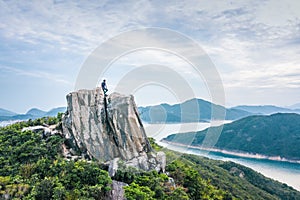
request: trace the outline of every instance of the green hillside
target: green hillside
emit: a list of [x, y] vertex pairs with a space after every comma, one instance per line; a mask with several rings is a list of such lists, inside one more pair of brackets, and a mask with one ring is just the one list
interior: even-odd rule
[[[230, 162], [216, 161], [201, 157], [184, 154], [178, 159], [179, 152], [164, 150], [167, 156], [167, 174], [160, 174], [156, 172], [142, 172], [131, 169], [120, 169], [117, 173], [115, 177], [108, 177], [107, 166], [95, 161], [73, 160], [67, 160], [62, 157], [62, 144], [66, 141], [61, 135], [53, 135], [43, 139], [40, 134], [29, 131], [21, 132], [22, 128], [30, 125], [53, 124], [59, 123], [60, 118], [49, 117], [26, 122], [20, 122], [0, 129], [0, 199], [69, 199], [105, 199], [108, 193], [111, 189], [110, 185], [113, 180], [125, 182], [129, 185], [124, 187], [127, 199], [170, 199], [227, 199], [300, 199], [300, 193], [284, 184], [277, 182], [265, 177], [246, 167]], [[150, 140], [151, 144], [155, 150], [162, 150], [151, 138]], [[57, 125], [57, 130], [61, 127]]]
[[[268, 116], [250, 116], [233, 122], [229, 124], [225, 124], [218, 140], [214, 147], [220, 149], [239, 152], [263, 154], [269, 156], [279, 156], [293, 160], [300, 160], [300, 115], [296, 114], [276, 114]], [[194, 133], [188, 133], [169, 135], [165, 140], [174, 142], [183, 143], [189, 138], [195, 136], [192, 145], [196, 146], [200, 146], [204, 139], [208, 129]], [[210, 132], [214, 132], [216, 128], [212, 127]]]

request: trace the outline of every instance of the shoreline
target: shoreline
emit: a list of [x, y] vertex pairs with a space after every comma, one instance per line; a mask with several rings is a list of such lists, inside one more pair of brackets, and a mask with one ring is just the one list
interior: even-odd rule
[[230, 151], [222, 149], [214, 148], [208, 148], [197, 146], [181, 144], [181, 143], [167, 141], [165, 140], [163, 140], [159, 141], [168, 144], [184, 147], [192, 148], [200, 150], [212, 152], [221, 153], [228, 155], [236, 156], [239, 157], [257, 159], [264, 159], [273, 161], [286, 162], [298, 164], [300, 164], [300, 160], [293, 160], [278, 156], [269, 156], [261, 154], [251, 153], [238, 152], [234, 151]]

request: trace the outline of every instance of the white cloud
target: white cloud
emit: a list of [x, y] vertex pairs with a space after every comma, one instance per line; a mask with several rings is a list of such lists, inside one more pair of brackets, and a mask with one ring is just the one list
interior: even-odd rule
[[[225, 85], [228, 89], [243, 90], [258, 88], [273, 88], [275, 93], [277, 88], [288, 88], [299, 89], [300, 49], [300, 39], [299, 35], [300, 27], [300, 2], [291, 0], [285, 1], [269, 0], [257, 1], [199, 1], [195, 0], [189, 1], [129, 1], [120, 2], [100, 1], [85, 2], [75, 1], [0, 1], [0, 41], [3, 45], [0, 60], [3, 65], [12, 66], [19, 65], [15, 68], [5, 69], [18, 74], [40, 78], [45, 77], [50, 80], [67, 84], [72, 84], [68, 81], [64, 83], [66, 77], [70, 75], [70, 70], [78, 71], [82, 62], [74, 63], [67, 60], [83, 60], [99, 45], [104, 41], [122, 32], [142, 27], [161, 27], [173, 29], [185, 34], [199, 43], [210, 56], [220, 72]], [[139, 53], [127, 60], [123, 58], [124, 64], [139, 65], [155, 61], [173, 67], [186, 76], [192, 77], [192, 72], [186, 68], [184, 63], [169, 55], [148, 51], [143, 53]], [[50, 66], [60, 66], [56, 68], [64, 68], [61, 75], [51, 73], [44, 69]]]
[[66, 80], [66, 78], [61, 75], [59, 75], [43, 71], [39, 71], [35, 70], [36, 71], [30, 70], [24, 70], [13, 67], [0, 65], [0, 70], [15, 74], [16, 75], [31, 77], [33, 78], [46, 79], [50, 81], [58, 83], [69, 86], [73, 86], [74, 85], [70, 82]]
[[137, 28], [143, 25], [139, 22], [147, 19], [143, 17], [149, 7], [141, 2], [133, 4], [129, 2], [118, 3], [102, 2], [82, 4], [74, 1], [65, 1], [60, 3], [56, 3], [51, 1], [35, 2], [1, 2], [1, 21], [0, 26], [5, 27], [4, 36], [38, 44], [48, 42], [50, 46], [56, 44], [65, 50], [85, 55], [99, 45], [100, 43], [121, 31], [125, 31], [131, 28]]
[[271, 26], [275, 26], [279, 27], [281, 26], [285, 26], [290, 23], [293, 23], [293, 21], [298, 20], [299, 22], [300, 16], [300, 1], [290, 0], [281, 1], [277, 0], [270, 0], [268, 1], [262, 2], [262, 7], [261, 5], [257, 11], [256, 18], [256, 19], [258, 23], [262, 23]]

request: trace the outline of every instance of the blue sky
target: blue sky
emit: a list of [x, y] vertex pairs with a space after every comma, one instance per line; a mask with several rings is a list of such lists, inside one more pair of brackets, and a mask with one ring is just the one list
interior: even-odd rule
[[[54, 107], [66, 106], [65, 95], [73, 90], [77, 76], [84, 62], [93, 51], [103, 42], [123, 32], [146, 27], [158, 27], [171, 29], [186, 35], [196, 41], [210, 57], [220, 74], [224, 87], [227, 105], [231, 106], [241, 104], [270, 104], [284, 106], [300, 103], [300, 2], [296, 0], [282, 1], [278, 0], [230, 1], [143, 1], [26, 1], [8, 1], [0, 0], [0, 107], [17, 112], [23, 113], [33, 107], [48, 110]], [[135, 54], [131, 54], [117, 61], [114, 69], [107, 76], [109, 86], [112, 90], [118, 81], [116, 77], [123, 77], [117, 66], [133, 63], [146, 64], [150, 58], [171, 65], [176, 59], [158, 52], [144, 51]], [[164, 92], [163, 88], [150, 89], [147, 85], [135, 93], [138, 106], [163, 102], [176, 103], [176, 99], [170, 93], [161, 98], [156, 93]], [[203, 92], [200, 88], [197, 97], [209, 99], [209, 92]], [[186, 69], [182, 66], [177, 59], [176, 64], [179, 71]]]

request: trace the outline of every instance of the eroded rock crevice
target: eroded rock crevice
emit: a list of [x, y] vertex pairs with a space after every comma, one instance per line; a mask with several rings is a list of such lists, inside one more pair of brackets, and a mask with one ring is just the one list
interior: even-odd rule
[[147, 137], [135, 103], [132, 95], [128, 96], [117, 93], [113, 93], [105, 97], [100, 87], [92, 90], [80, 90], [67, 95], [68, 108], [63, 118], [62, 124], [63, 132], [69, 143], [73, 145], [74, 151], [69, 151], [84, 154], [88, 154], [82, 156], [93, 158], [100, 161], [107, 162], [111, 162], [110, 166], [117, 170], [118, 167], [113, 160], [117, 159], [121, 159], [126, 165], [138, 168], [144, 170], [150, 170], [165, 171], [165, 155], [161, 152], [158, 153], [154, 152]]

